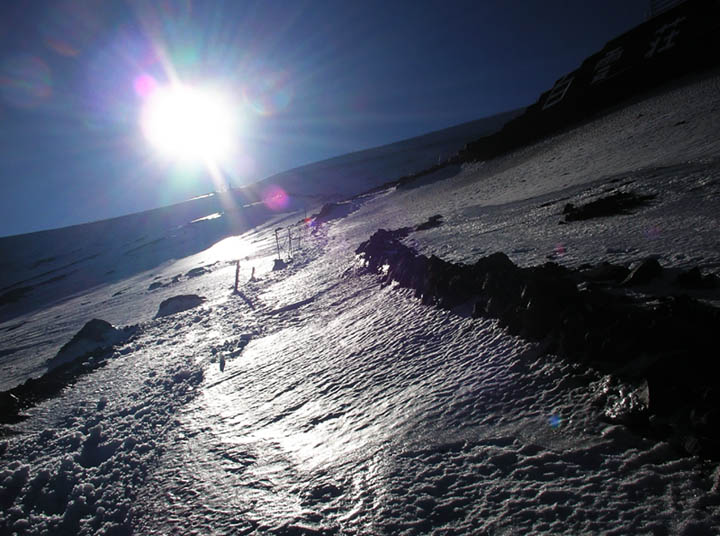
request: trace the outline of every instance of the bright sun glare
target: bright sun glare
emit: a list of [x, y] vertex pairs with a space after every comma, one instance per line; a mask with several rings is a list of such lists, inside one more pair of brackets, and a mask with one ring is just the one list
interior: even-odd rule
[[142, 127], [145, 135], [152, 144], [167, 157], [180, 160], [202, 160], [208, 162], [217, 162], [230, 156], [234, 144], [237, 125], [233, 106], [229, 99], [220, 92], [181, 85], [156, 88], [148, 97], [142, 111]]

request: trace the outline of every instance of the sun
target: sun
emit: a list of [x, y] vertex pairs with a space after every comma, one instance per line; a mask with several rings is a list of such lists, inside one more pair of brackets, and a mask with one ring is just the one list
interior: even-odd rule
[[172, 159], [183, 161], [200, 161], [217, 163], [228, 158], [231, 154], [237, 141], [237, 126], [236, 108], [228, 97], [220, 91], [177, 84], [172, 86], [156, 88], [147, 98], [142, 110], [141, 123], [143, 132], [151, 144], [163, 155]]

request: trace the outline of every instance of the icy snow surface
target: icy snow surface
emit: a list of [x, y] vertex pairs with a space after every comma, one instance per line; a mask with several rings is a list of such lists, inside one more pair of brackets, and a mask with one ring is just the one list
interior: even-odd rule
[[[695, 266], [717, 274], [720, 263], [717, 238], [720, 179], [720, 139], [717, 135], [718, 77], [711, 77], [620, 110], [594, 122], [492, 162], [467, 165], [451, 178], [389, 190], [353, 201], [353, 210], [303, 238], [302, 249], [286, 270], [271, 272], [275, 226], [298, 220], [298, 214], [268, 224], [201, 253], [74, 299], [92, 304], [77, 310], [73, 300], [53, 307], [9, 332], [30, 334], [55, 316], [69, 317], [88, 313], [118, 323], [118, 315], [141, 324], [138, 336], [119, 348], [106, 366], [80, 379], [59, 397], [39, 404], [0, 446], [0, 532], [24, 534], [568, 534], [716, 534], [720, 532], [720, 492], [717, 472], [693, 458], [677, 456], [667, 445], [638, 438], [621, 426], [602, 423], [592, 402], [604, 379], [594, 372], [556, 360], [539, 346], [508, 336], [492, 322], [422, 305], [411, 293], [393, 286], [380, 287], [378, 276], [364, 273], [353, 250], [376, 229], [418, 224], [438, 212], [444, 217], [441, 227], [412, 233], [405, 242], [448, 260], [468, 262], [500, 250], [523, 266], [552, 259], [570, 266], [603, 260], [623, 263], [655, 254], [664, 266]], [[614, 189], [657, 196], [650, 205], [629, 214], [558, 225], [565, 202], [584, 203]], [[208, 299], [201, 306], [166, 317], [152, 319], [163, 298], [193, 293]], [[228, 247], [242, 248], [240, 296], [232, 294], [236, 267], [217, 256]], [[126, 289], [112, 301], [114, 314], [97, 311], [119, 287]], [[172, 278], [201, 266], [196, 277]]]

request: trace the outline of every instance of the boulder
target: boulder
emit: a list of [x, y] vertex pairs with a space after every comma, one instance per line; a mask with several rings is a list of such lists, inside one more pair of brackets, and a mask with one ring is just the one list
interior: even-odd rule
[[330, 221], [343, 218], [347, 216], [357, 209], [357, 206], [351, 201], [341, 201], [343, 202], [328, 203], [324, 204], [319, 212], [311, 217], [313, 226], [316, 229], [322, 225]]
[[428, 220], [416, 226], [415, 229], [417, 231], [427, 230], [442, 225], [442, 221], [443, 215], [437, 214], [428, 218]]
[[657, 260], [653, 258], [648, 258], [641, 261], [633, 268], [631, 270], [629, 274], [621, 283], [624, 286], [628, 286], [645, 285], [649, 283], [654, 279], [658, 278], [662, 273], [662, 268]]
[[678, 287], [688, 289], [711, 289], [717, 287], [718, 283], [717, 277], [712, 274], [703, 276], [698, 266], [678, 274], [672, 284]]
[[195, 295], [177, 295], [162, 301], [155, 318], [163, 317], [194, 308], [205, 302], [205, 298]]
[[623, 266], [615, 265], [607, 262], [603, 262], [594, 266], [591, 265], [583, 267], [580, 272], [581, 277], [586, 281], [595, 282], [607, 281], [616, 282], [620, 282], [627, 278], [631, 270]]
[[198, 277], [207, 273], [210, 271], [203, 267], [197, 267], [192, 269], [186, 273], [186, 277], [191, 278]]
[[628, 214], [634, 209], [642, 207], [646, 205], [655, 198], [655, 195], [647, 195], [637, 194], [633, 192], [615, 192], [610, 195], [600, 198], [582, 205], [576, 206], [571, 203], [567, 203], [564, 207], [563, 212], [566, 222], [585, 220], [594, 218], [611, 216], [621, 214]]

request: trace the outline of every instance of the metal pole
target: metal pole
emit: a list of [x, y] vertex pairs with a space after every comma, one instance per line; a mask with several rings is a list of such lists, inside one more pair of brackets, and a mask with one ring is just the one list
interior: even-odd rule
[[279, 243], [278, 230], [280, 229], [276, 229], [275, 232], [276, 242], [278, 259], [280, 259], [281, 258], [280, 253], [280, 247]]
[[289, 225], [287, 229], [288, 230], [288, 234], [289, 254], [289, 258], [292, 259], [292, 243], [291, 228]]

